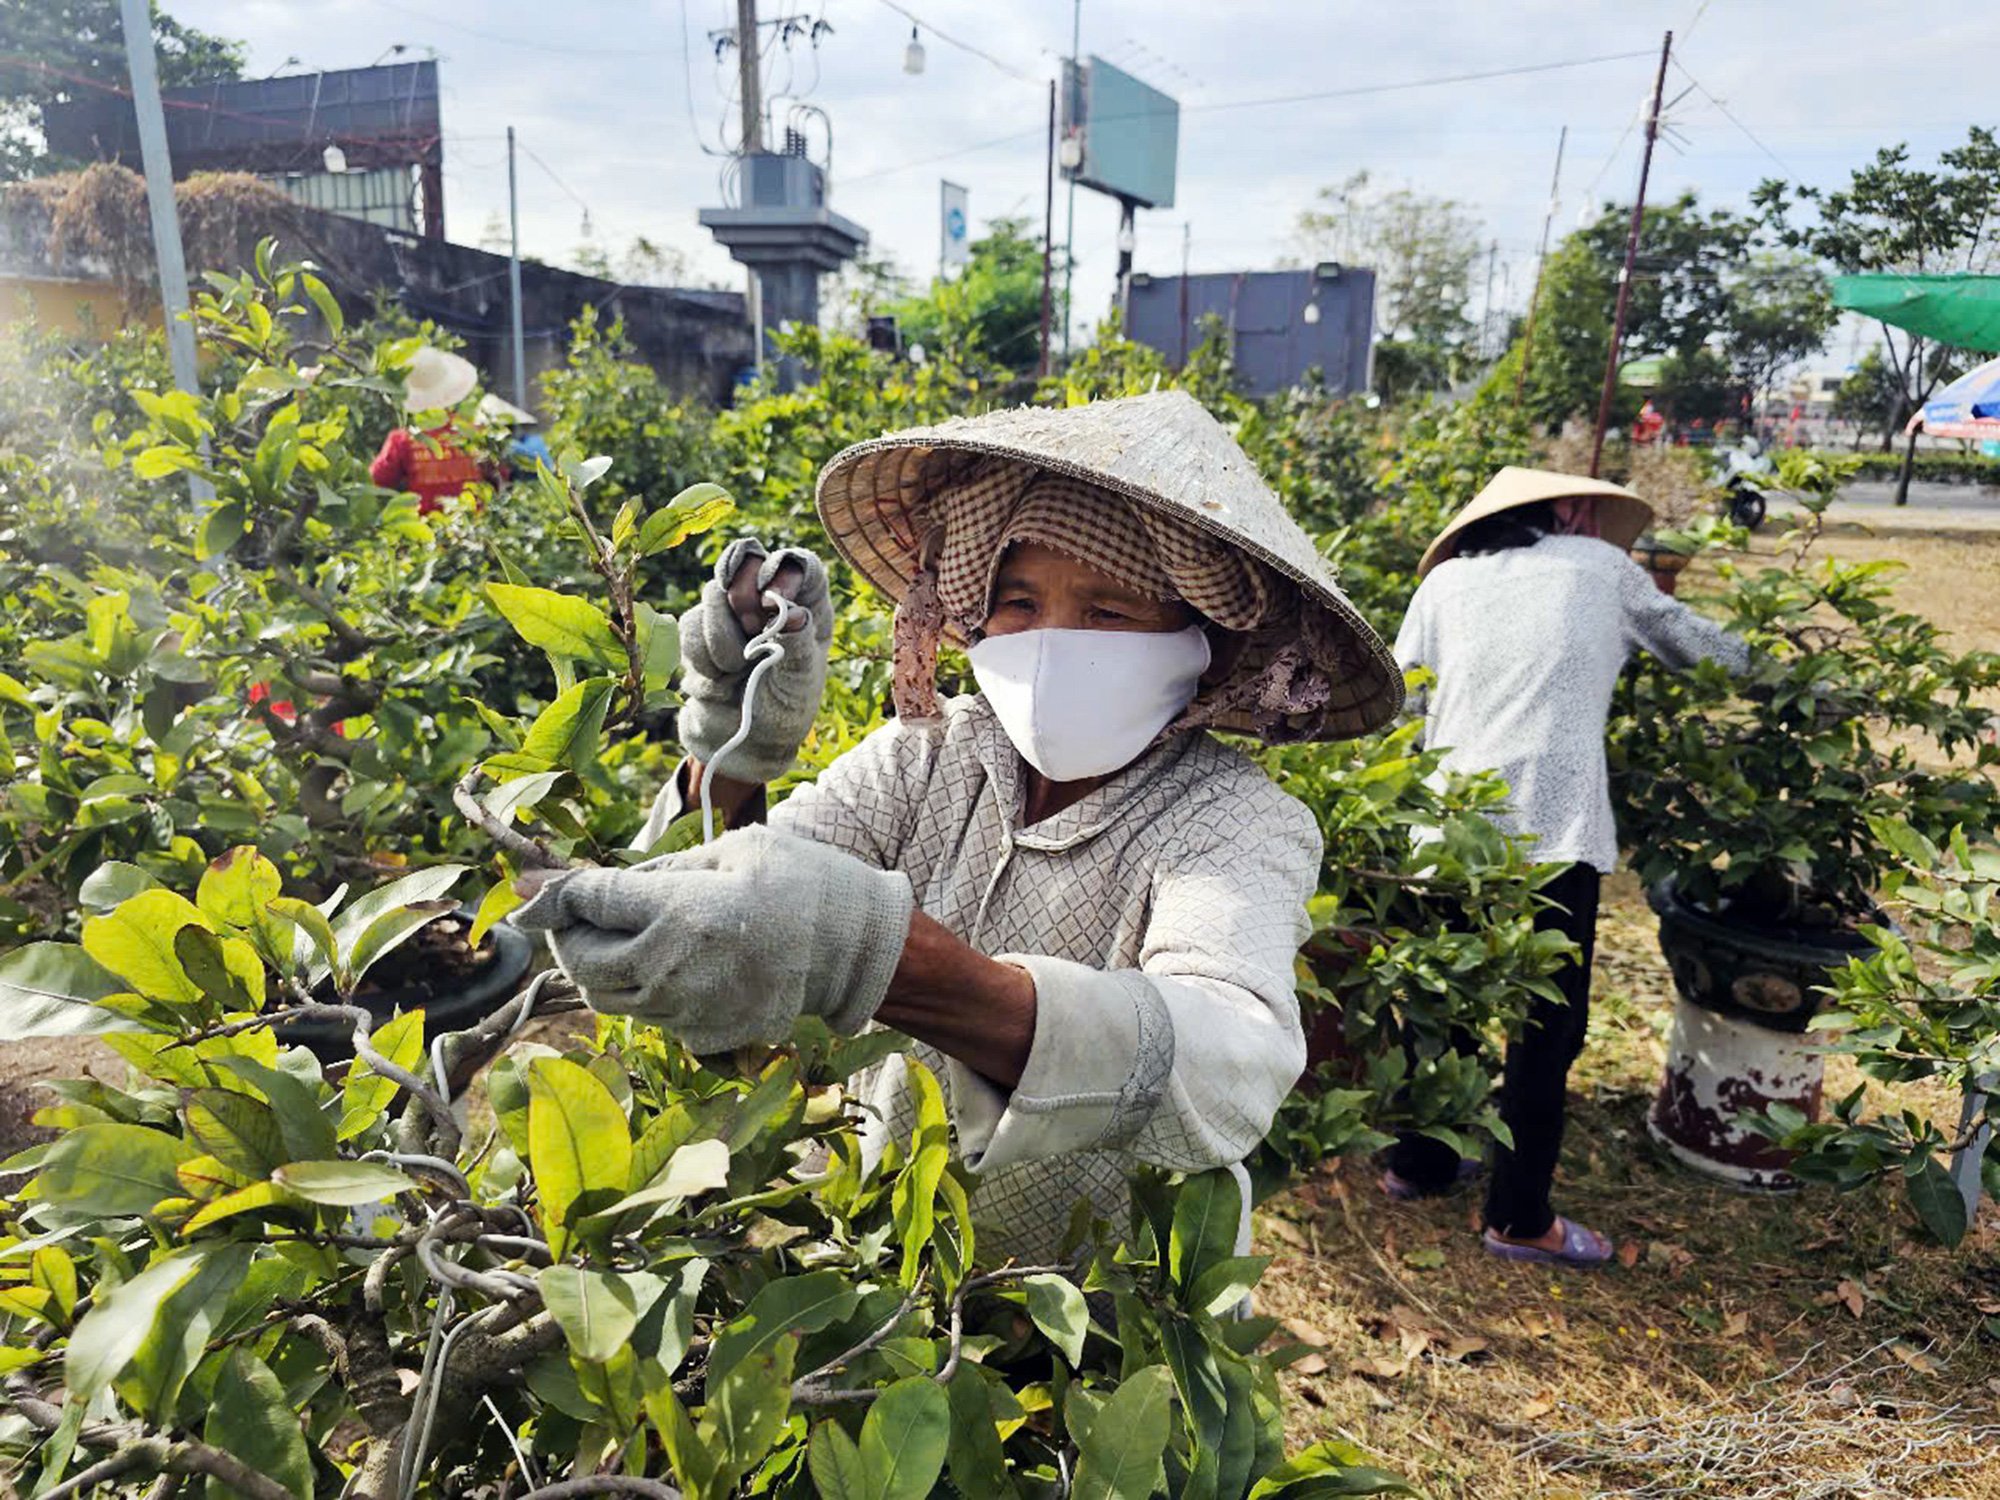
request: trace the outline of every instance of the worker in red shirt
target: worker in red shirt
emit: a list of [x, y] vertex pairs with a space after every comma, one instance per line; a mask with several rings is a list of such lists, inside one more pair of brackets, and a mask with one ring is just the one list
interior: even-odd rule
[[371, 480], [379, 486], [416, 495], [420, 516], [442, 510], [444, 501], [461, 496], [469, 485], [487, 479], [478, 461], [452, 441], [454, 421], [451, 413], [477, 386], [477, 372], [471, 363], [455, 354], [427, 346], [417, 350], [406, 377], [405, 409], [415, 414], [444, 411], [445, 421], [420, 433], [404, 427], [391, 431], [370, 467]]

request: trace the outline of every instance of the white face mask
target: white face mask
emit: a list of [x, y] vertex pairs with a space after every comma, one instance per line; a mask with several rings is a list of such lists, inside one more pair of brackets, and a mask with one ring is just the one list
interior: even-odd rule
[[1040, 629], [987, 637], [967, 652], [976, 681], [1014, 746], [1030, 765], [1055, 782], [1075, 781], [1119, 770], [1140, 756], [1194, 696], [1211, 659], [1209, 641], [1200, 625], [1175, 632]]

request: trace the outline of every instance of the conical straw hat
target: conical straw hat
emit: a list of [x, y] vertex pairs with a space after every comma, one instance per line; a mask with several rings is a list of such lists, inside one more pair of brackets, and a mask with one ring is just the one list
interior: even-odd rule
[[477, 385], [478, 375], [476, 368], [462, 356], [426, 345], [416, 350], [405, 378], [405, 407], [411, 411], [450, 410], [464, 400]]
[[1623, 552], [1629, 549], [1654, 521], [1653, 506], [1630, 489], [1608, 481], [1508, 465], [1500, 470], [1433, 540], [1418, 566], [1418, 578], [1426, 576], [1436, 565], [1455, 555], [1460, 534], [1472, 523], [1507, 510], [1543, 501], [1588, 497], [1595, 500], [1600, 536]]
[[[968, 457], [1011, 462], [1083, 480], [1222, 540], [1296, 584], [1302, 609], [1321, 612], [1344, 668], [1316, 737], [1330, 740], [1370, 732], [1393, 718], [1403, 701], [1402, 675], [1387, 648], [1338, 587], [1332, 570], [1226, 430], [1194, 399], [1182, 391], [1166, 391], [1063, 409], [1023, 407], [890, 434], [852, 446], [834, 457], [821, 474], [817, 494], [818, 511], [835, 548], [870, 584], [899, 603], [919, 569], [919, 551], [929, 525], [920, 515], [926, 497], [961, 473]], [[1247, 713], [1218, 719], [1216, 727], [1257, 733]]]

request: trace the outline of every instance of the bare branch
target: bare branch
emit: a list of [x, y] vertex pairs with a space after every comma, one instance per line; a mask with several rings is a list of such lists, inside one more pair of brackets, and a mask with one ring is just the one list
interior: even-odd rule
[[562, 1481], [532, 1489], [520, 1496], [518, 1500], [575, 1500], [579, 1497], [605, 1495], [637, 1495], [644, 1500], [681, 1500], [681, 1493], [677, 1488], [659, 1481], [637, 1477], [606, 1474]]
[[492, 814], [478, 800], [475, 792], [483, 774], [476, 767], [455, 785], [452, 793], [454, 804], [465, 818], [520, 863], [524, 868], [562, 870], [575, 867], [534, 840]]

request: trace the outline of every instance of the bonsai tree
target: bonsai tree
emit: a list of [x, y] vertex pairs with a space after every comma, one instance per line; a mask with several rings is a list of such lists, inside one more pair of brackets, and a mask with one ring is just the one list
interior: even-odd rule
[[1868, 918], [1893, 855], [1876, 832], [1885, 819], [1902, 819], [1926, 838], [1942, 840], [1954, 826], [1991, 827], [2000, 819], [2000, 791], [1991, 774], [2000, 750], [1980, 736], [1991, 712], [1980, 699], [2000, 684], [2000, 653], [1951, 650], [1935, 625], [1890, 601], [1892, 563], [1846, 563], [1814, 557], [1828, 508], [1851, 464], [1793, 451], [1781, 456], [1780, 483], [1803, 498], [1806, 517], [1785, 540], [1782, 561], [1754, 569], [1730, 559], [1717, 564], [1724, 590], [1714, 598], [1726, 623], [1752, 646], [1752, 666], [1736, 681], [1713, 663], [1677, 673], [1641, 658], [1621, 682], [1609, 736], [1614, 800], [1635, 871], [1650, 884], [1670, 880], [1679, 896], [1699, 908], [1767, 926], [1849, 927]]

